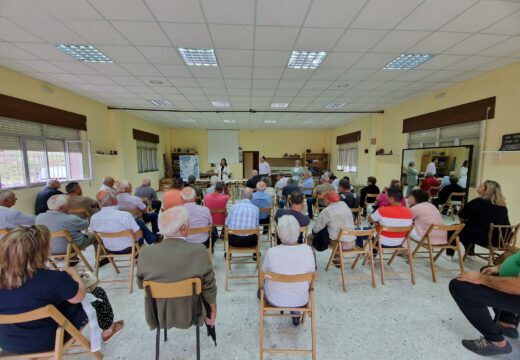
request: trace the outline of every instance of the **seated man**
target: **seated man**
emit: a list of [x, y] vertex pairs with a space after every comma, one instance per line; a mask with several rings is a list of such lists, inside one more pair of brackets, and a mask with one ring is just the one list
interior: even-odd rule
[[111, 190], [117, 193], [117, 192], [114, 186], [115, 186], [115, 181], [113, 177], [109, 176], [103, 178], [101, 187], [100, 187], [99, 191], [107, 190]]
[[[36, 216], [36, 225], [45, 225], [51, 232], [55, 232], [65, 230], [70, 234], [72, 239], [78, 246], [82, 250], [95, 243], [95, 239], [93, 233], [85, 234], [81, 231], [87, 230], [89, 226], [88, 221], [72, 214], [67, 214], [68, 208], [68, 195], [53, 195], [48, 201], [48, 211], [47, 211]], [[68, 242], [66, 238], [53, 238], [51, 241], [51, 254], [66, 254]]]
[[420, 189], [428, 193], [433, 196], [437, 195], [438, 191], [439, 190], [434, 190], [430, 191], [431, 186], [432, 187], [436, 187], [440, 186], [440, 185], [439, 181], [435, 178], [433, 174], [426, 172], [424, 180], [423, 178], [420, 185]]
[[[211, 210], [217, 210], [226, 209], [227, 203], [229, 199], [229, 195], [224, 194], [224, 184], [221, 182], [217, 182], [213, 192], [209, 194], [207, 193], [204, 198], [204, 204], [210, 211], [212, 219], [212, 223], [215, 225], [221, 225], [225, 224], [225, 220], [226, 216], [224, 213], [211, 213]], [[213, 244], [218, 236], [217, 228], [213, 225], [212, 238]]]
[[321, 195], [329, 191], [334, 191], [334, 188], [330, 182], [330, 178], [326, 175], [322, 175], [320, 178], [319, 185], [315, 187], [311, 197], [307, 199], [307, 205], [308, 215], [311, 220], [313, 219], [313, 205], [317, 201], [320, 208], [323, 208], [325, 205], [324, 201], [320, 199]]
[[0, 229], [11, 229], [17, 226], [22, 225], [34, 225], [35, 221], [34, 216], [27, 215], [14, 209], [14, 205], [16, 204], [17, 198], [14, 192], [5, 189], [0, 191]]
[[188, 185], [195, 190], [196, 196], [196, 204], [200, 205], [202, 203], [203, 193], [201, 187], [195, 184], [196, 180], [196, 178], [194, 175], [190, 175], [188, 178]]
[[100, 207], [99, 203], [95, 200], [82, 195], [82, 188], [78, 182], [71, 182], [66, 185], [66, 191], [69, 197], [68, 204], [69, 209], [81, 208], [86, 210], [90, 216], [99, 211]]
[[[251, 201], [253, 194], [253, 190], [247, 187], [242, 190], [241, 200], [232, 206], [226, 219], [226, 224], [227, 228], [236, 230], [237, 229], [258, 229], [259, 225], [259, 210]], [[258, 238], [257, 235], [249, 235], [245, 236], [235, 235], [229, 235], [228, 241], [230, 246], [237, 247], [249, 247], [256, 246], [258, 242]]]
[[[446, 203], [450, 195], [454, 192], [464, 193], [465, 189], [458, 185], [459, 179], [455, 176], [451, 176], [449, 179], [449, 184], [445, 186], [440, 190], [437, 198], [432, 199], [432, 204], [438, 207]], [[453, 198], [452, 200], [456, 201], [460, 201], [461, 199]]]
[[59, 180], [48, 180], [45, 187], [39, 191], [36, 198], [35, 207], [35, 215], [48, 211], [47, 202], [51, 196], [55, 195], [64, 194], [59, 190], [61, 186]]
[[289, 194], [293, 192], [294, 191], [299, 191], [301, 190], [296, 183], [295, 179], [291, 178], [287, 180], [287, 184], [282, 190], [282, 196], [280, 199], [279, 204], [279, 208], [284, 208], [288, 198]]
[[[128, 211], [139, 210], [141, 213], [142, 222], [138, 215], [134, 215], [137, 223], [140, 227], [146, 239], [149, 230], [146, 225], [147, 222], [150, 222], [152, 226], [152, 230], [154, 237], [157, 236], [159, 231], [158, 226], [158, 214], [153, 212], [149, 212], [147, 207], [139, 197], [131, 195], [132, 189], [131, 183], [127, 180], [121, 180], [118, 184], [116, 188], [118, 192], [117, 198], [119, 206], [119, 210]], [[151, 242], [155, 242], [154, 238]]]
[[[518, 314], [520, 314], [520, 251], [506, 259], [502, 265], [484, 268], [481, 273], [473, 272], [466, 272], [451, 281], [449, 285], [450, 293], [462, 312], [474, 327], [483, 335], [480, 339], [472, 340], [462, 340], [462, 345], [469, 350], [479, 355], [488, 356], [512, 353], [512, 347], [503, 336], [518, 339]], [[496, 323], [491, 316], [488, 307], [492, 307], [498, 316]]]
[[183, 183], [182, 179], [178, 178], [174, 178], [173, 183], [173, 188], [170, 190], [164, 193], [163, 198], [163, 206], [165, 210], [175, 206], [179, 206], [184, 204], [183, 203], [181, 196], [181, 191], [183, 188]]
[[[196, 193], [194, 189], [190, 187], [185, 187], [181, 192], [181, 196], [184, 203], [183, 207], [188, 211], [189, 217], [189, 228], [199, 228], [208, 226], [212, 224], [212, 218], [210, 212], [210, 210], [206, 207], [196, 204]], [[186, 239], [186, 241], [200, 244], [204, 244], [208, 249], [210, 244], [207, 233], [201, 233], [199, 234], [189, 235]]]
[[[294, 275], [310, 273], [314, 272], [316, 268], [314, 255], [311, 247], [305, 244], [297, 244], [300, 226], [296, 218], [290, 215], [284, 215], [279, 220], [277, 228], [279, 236], [282, 244], [269, 249], [266, 254], [262, 267], [262, 271], [285, 275]], [[289, 283], [279, 283], [266, 280], [264, 286], [266, 300], [273, 306], [280, 307], [301, 307], [306, 305], [309, 300], [309, 282]], [[300, 322], [300, 317], [293, 317], [292, 319], [294, 326], [298, 326]]]
[[302, 182], [300, 185], [303, 191], [303, 194], [307, 197], [312, 197], [313, 192], [314, 188], [314, 180], [310, 171], [305, 171], [302, 177]]
[[274, 202], [276, 191], [271, 185], [272, 185], [271, 178], [268, 176], [263, 176], [261, 180], [262, 181], [266, 184], [266, 188], [265, 192], [270, 195]]
[[[413, 215], [410, 209], [402, 205], [403, 195], [402, 191], [397, 188], [388, 188], [386, 192], [389, 206], [382, 207], [378, 209], [369, 217], [368, 221], [371, 223], [376, 223], [380, 226], [393, 227], [405, 227], [413, 225]], [[404, 239], [405, 233], [387, 232], [383, 231], [380, 236], [382, 247], [387, 248], [400, 247]]]
[[287, 184], [288, 180], [288, 178], [284, 176], [286, 175], [280, 174], [277, 177], [277, 181], [274, 187], [279, 199], [283, 198], [282, 197], [282, 193], [283, 189]]
[[[102, 206], [102, 209], [91, 217], [89, 230], [99, 232], [114, 233], [128, 230], [132, 231], [139, 244], [143, 244], [143, 233], [133, 216], [128, 212], [119, 210], [117, 196], [113, 190], [103, 190], [98, 193], [96, 197]], [[132, 239], [129, 237], [119, 237], [117, 238], [108, 238], [102, 239], [104, 247], [111, 253], [120, 254], [126, 254], [131, 252], [132, 248]]]
[[359, 199], [356, 195], [355, 193], [351, 192], [351, 188], [350, 181], [344, 178], [340, 180], [338, 184], [339, 194], [341, 201], [345, 202], [349, 208], [359, 208]]
[[246, 187], [254, 190], [255, 189], [258, 182], [261, 181], [261, 177], [256, 169], [252, 171], [252, 177], [246, 181]]
[[[310, 222], [310, 218], [303, 213], [304, 201], [304, 194], [298, 190], [291, 193], [288, 198], [289, 209], [279, 208], [276, 212], [274, 221], [278, 224], [278, 220], [285, 215], [290, 215], [294, 217], [298, 222], [300, 227], [308, 226]], [[303, 236], [300, 232], [298, 239], [298, 243], [303, 243]]]
[[376, 185], [377, 180], [374, 176], [369, 176], [367, 179], [367, 186], [361, 189], [360, 192], [360, 207], [364, 207], [366, 203], [366, 198], [367, 194], [380, 194], [380, 190]]
[[[254, 205], [260, 209], [263, 208], [272, 208], [272, 197], [265, 192], [266, 185], [263, 181], [257, 182], [256, 189], [257, 191], [254, 193], [251, 201]], [[269, 224], [271, 219], [270, 218], [270, 213], [260, 212], [259, 215], [259, 224]], [[264, 234], [266, 234], [268, 230], [265, 226], [263, 230]]]
[[[142, 290], [144, 281], [153, 281], [163, 283], [172, 283], [195, 277], [202, 279], [202, 300], [211, 312], [207, 313], [206, 306], [201, 306], [201, 316], [198, 320], [199, 325], [207, 324], [211, 326], [215, 325], [217, 310], [216, 300], [217, 294], [216, 281], [211, 260], [208, 256], [206, 248], [200, 244], [191, 243], [185, 240], [188, 234], [189, 224], [189, 216], [186, 208], [179, 206], [165, 211], [161, 215], [159, 221], [160, 229], [165, 238], [160, 244], [144, 248], [140, 253], [137, 272], [137, 284]], [[169, 328], [174, 327], [184, 329], [188, 328], [192, 325], [193, 313], [192, 301], [191, 297], [174, 299], [157, 299], [157, 306], [161, 328]], [[145, 308], [146, 320], [151, 329], [155, 329], [156, 325], [150, 301], [145, 301]]]
[[158, 214], [162, 206], [162, 202], [158, 199], [156, 191], [151, 186], [151, 180], [147, 178], [142, 180], [142, 185], [136, 188], [134, 195], [140, 198], [148, 198], [148, 203], [154, 211], [154, 212]]
[[218, 176], [214, 175], [210, 177], [210, 184], [211, 186], [207, 188], [205, 193], [206, 195], [211, 193], [214, 192], [215, 188], [216, 183], [217, 185], [218, 180]]
[[449, 175], [443, 176], [443, 177], [440, 184], [440, 189], [442, 190], [445, 186], [450, 184], [450, 182], [449, 180], [451, 176], [456, 176], [456, 172], [455, 171], [451, 171], [450, 170]]

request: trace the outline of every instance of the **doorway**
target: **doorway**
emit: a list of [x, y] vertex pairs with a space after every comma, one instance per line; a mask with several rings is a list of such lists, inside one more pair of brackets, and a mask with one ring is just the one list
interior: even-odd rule
[[259, 158], [259, 151], [243, 151], [243, 178], [246, 179], [251, 177], [251, 174], [254, 169], [258, 170]]

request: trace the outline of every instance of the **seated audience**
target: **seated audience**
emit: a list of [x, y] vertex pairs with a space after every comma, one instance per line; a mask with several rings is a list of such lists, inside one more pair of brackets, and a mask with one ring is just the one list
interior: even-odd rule
[[[229, 195], [224, 194], [224, 184], [221, 182], [217, 182], [215, 186], [215, 191], [211, 193], [205, 195], [204, 200], [204, 206], [211, 210], [226, 209], [228, 200], [229, 200]], [[212, 221], [213, 225], [221, 225], [225, 224], [226, 214], [222, 213], [211, 213]], [[216, 226], [213, 226], [212, 237], [214, 243], [218, 235], [217, 231]]]
[[[34, 310], [49, 305], [54, 305], [61, 314], [77, 328], [81, 329], [89, 320], [81, 304], [88, 290], [75, 269], [70, 267], [63, 271], [49, 270], [46, 265], [50, 252], [50, 234], [46, 226], [31, 226], [17, 227], [9, 232], [0, 242], [0, 314], [5, 315], [18, 314]], [[16, 354], [53, 351], [55, 346], [57, 324], [51, 317], [39, 320], [12, 325], [0, 325], [0, 347], [5, 351]], [[103, 331], [102, 336], [103, 341], [107, 342], [124, 327], [124, 321], [113, 322], [113, 314], [111, 306], [103, 289], [97, 286], [96, 297], [101, 294], [103, 302], [97, 301], [92, 303], [96, 313], [99, 326]], [[70, 340], [70, 335], [65, 332], [64, 341]]]
[[[132, 195], [132, 184], [127, 180], [121, 180], [117, 185], [116, 189], [118, 193], [117, 197], [119, 210], [126, 211], [140, 210], [140, 215], [134, 215], [138, 224], [145, 235], [148, 229], [146, 226], [147, 221], [151, 223], [153, 235], [157, 236], [159, 232], [158, 225], [158, 214], [153, 212], [148, 212], [148, 209], [140, 197]], [[142, 221], [138, 218], [142, 218]]]
[[274, 202], [275, 199], [276, 191], [272, 186], [271, 178], [269, 176], [265, 176], [260, 180], [262, 181], [266, 184], [266, 188], [265, 192], [270, 195]]
[[[278, 234], [282, 244], [269, 249], [266, 253], [262, 268], [262, 272], [267, 272], [285, 275], [296, 275], [310, 273], [314, 272], [316, 267], [313, 251], [307, 244], [298, 244], [299, 232], [300, 226], [296, 218], [290, 215], [284, 215], [279, 219], [277, 228]], [[266, 301], [273, 306], [280, 307], [301, 307], [306, 305], [309, 300], [309, 282], [289, 283], [281, 283], [265, 280], [264, 287]], [[292, 320], [295, 327], [300, 324], [300, 317], [293, 317]]]
[[[252, 198], [251, 203], [260, 209], [263, 208], [267, 208], [271, 209], [272, 205], [272, 197], [265, 192], [266, 185], [263, 181], [257, 182], [256, 189], [257, 191], [253, 193], [253, 197]], [[270, 213], [260, 212], [259, 215], [259, 224], [269, 224], [271, 219], [270, 217]], [[267, 228], [264, 228], [264, 233], [267, 233]]]
[[[181, 192], [181, 196], [184, 203], [183, 207], [188, 211], [189, 217], [189, 228], [199, 228], [208, 226], [212, 224], [212, 219], [209, 208], [196, 204], [196, 193], [194, 189], [190, 187], [185, 187]], [[210, 244], [207, 233], [202, 233], [198, 234], [190, 235], [185, 239], [189, 242], [204, 244], [208, 249]]]
[[311, 220], [313, 219], [313, 205], [317, 201], [320, 208], [326, 206], [324, 200], [321, 199], [321, 195], [325, 193], [330, 191], [334, 191], [334, 188], [330, 182], [330, 178], [325, 174], [320, 177], [319, 184], [314, 189], [311, 198], [307, 198], [307, 205], [308, 215]]
[[294, 191], [299, 191], [301, 190], [297, 184], [296, 185], [296, 180], [292, 178], [291, 178], [287, 180], [287, 184], [282, 190], [282, 197], [280, 198], [279, 205], [280, 208], [284, 208], [287, 201], [288, 195]]
[[46, 186], [38, 192], [35, 203], [35, 216], [48, 210], [47, 206], [47, 202], [50, 197], [54, 195], [64, 194], [59, 190], [61, 186], [60, 182], [57, 180], [48, 180]]
[[95, 200], [89, 197], [83, 196], [82, 189], [78, 182], [71, 182], [66, 185], [66, 191], [68, 196], [68, 205], [69, 209], [76, 209], [78, 208], [85, 209], [90, 216], [99, 211], [100, 207], [99, 203]]
[[200, 205], [202, 203], [203, 193], [203, 192], [200, 186], [196, 185], [196, 178], [194, 175], [190, 175], [188, 178], [188, 186], [194, 189], [196, 194], [196, 204]]
[[432, 196], [436, 196], [438, 194], [438, 190], [433, 189], [429, 190], [433, 187], [437, 187], [441, 185], [440, 184], [439, 182], [432, 173], [431, 173], [426, 172], [424, 180], [423, 178], [420, 185], [420, 189], [428, 193]]
[[[75, 215], [67, 213], [68, 209], [68, 195], [54, 195], [47, 201], [49, 210], [36, 216], [36, 225], [45, 225], [51, 232], [55, 232], [65, 230], [70, 234], [72, 239], [78, 246], [82, 250], [95, 243], [95, 238], [92, 233], [84, 234], [83, 231], [87, 230], [90, 222]], [[66, 238], [53, 238], [51, 241], [51, 254], [66, 254], [68, 242]]]
[[[387, 195], [389, 206], [382, 207], [378, 209], [369, 217], [368, 221], [371, 223], [377, 223], [377, 227], [383, 226], [390, 227], [405, 227], [413, 225], [413, 215], [410, 209], [402, 205], [403, 195], [402, 190], [395, 188], [389, 188], [387, 191]], [[382, 247], [388, 248], [395, 247], [400, 247], [404, 239], [405, 233], [382, 231], [380, 236]]]
[[[454, 192], [465, 192], [465, 189], [461, 187], [458, 183], [459, 179], [455, 176], [451, 176], [449, 179], [449, 185], [443, 186], [440, 191], [437, 198], [432, 199], [432, 203], [436, 206], [444, 205], [447, 201], [450, 195]], [[460, 201], [460, 198], [453, 198], [452, 200], [456, 201]]]
[[283, 198], [282, 197], [282, 193], [283, 189], [287, 184], [288, 180], [289, 179], [282, 174], [278, 174], [277, 179], [277, 181], [274, 187], [277, 193], [279, 199]]
[[252, 171], [252, 177], [246, 181], [246, 187], [247, 187], [254, 190], [255, 189], [258, 182], [261, 181], [261, 177], [256, 169]]
[[216, 183], [218, 182], [218, 176], [214, 175], [210, 178], [210, 182], [211, 186], [206, 189], [206, 195], [212, 193], [214, 191]]
[[380, 190], [376, 185], [377, 180], [374, 176], [369, 176], [367, 179], [367, 186], [361, 189], [360, 192], [360, 207], [364, 207], [366, 203], [366, 198], [367, 194], [380, 194]]
[[136, 188], [134, 195], [140, 198], [146, 198], [150, 206], [154, 211], [154, 212], [158, 214], [163, 203], [159, 200], [156, 192], [151, 185], [151, 180], [147, 178], [142, 180], [142, 185]]
[[183, 188], [183, 183], [182, 179], [178, 178], [173, 178], [173, 188], [170, 190], [164, 193], [163, 198], [163, 205], [164, 209], [168, 209], [172, 207], [177, 206], [184, 205], [181, 196], [181, 191]]
[[443, 176], [443, 177], [440, 184], [440, 190], [441, 190], [446, 186], [450, 184], [450, 177], [455, 176], [456, 176], [456, 172], [455, 171], [451, 171], [450, 170], [449, 175]]
[[20, 225], [34, 225], [35, 221], [34, 216], [27, 215], [13, 208], [16, 203], [17, 199], [15, 193], [9, 190], [0, 189], [0, 229], [10, 229]]
[[[202, 301], [209, 305], [210, 315], [206, 310], [206, 306], [201, 306], [201, 315], [198, 321], [199, 325], [215, 325], [217, 310], [216, 300], [217, 296], [217, 289], [215, 276], [211, 260], [208, 256], [206, 248], [200, 244], [195, 244], [185, 240], [188, 235], [189, 225], [189, 215], [185, 207], [177, 206], [162, 212], [159, 221], [159, 228], [165, 239], [159, 244], [142, 249], [139, 256], [137, 275], [137, 284], [142, 290], [144, 281], [151, 281], [163, 283], [172, 283], [195, 277], [202, 279]], [[193, 313], [193, 306], [191, 297], [172, 299], [156, 299], [160, 328], [176, 328], [187, 329], [192, 325]], [[156, 328], [151, 302], [145, 300], [145, 315], [147, 323], [152, 330]]]
[[[413, 240], [420, 241], [432, 224], [437, 225], [443, 225], [442, 217], [437, 207], [428, 202], [429, 198], [428, 194], [422, 190], [417, 189], [411, 191], [408, 199], [412, 214], [413, 214], [414, 226], [410, 236]], [[435, 230], [430, 233], [429, 238], [431, 244], [438, 245], [446, 244], [448, 239], [446, 231]]]
[[[285, 215], [290, 215], [294, 217], [298, 222], [300, 227], [308, 226], [310, 222], [310, 218], [303, 213], [304, 201], [304, 196], [302, 192], [297, 190], [289, 194], [288, 201], [289, 207], [288, 209], [280, 208], [276, 211], [274, 220], [277, 224], [280, 218]], [[298, 239], [298, 243], [303, 243], [303, 234], [300, 233]]]
[[[401, 184], [399, 180], [393, 180], [392, 179], [389, 187], [385, 187], [377, 200], [374, 206], [374, 210], [380, 207], [388, 206], [388, 201], [386, 191], [387, 193], [388, 188], [394, 188], [401, 189]], [[406, 201], [404, 197], [403, 198], [402, 205], [406, 207]]]
[[[507, 354], [512, 352], [511, 346], [504, 336], [516, 339], [518, 338], [518, 314], [520, 314], [520, 251], [506, 259], [502, 265], [484, 268], [481, 273], [473, 272], [466, 272], [451, 281], [449, 285], [450, 293], [460, 309], [469, 321], [482, 335], [479, 339], [471, 340], [462, 340], [462, 345], [467, 349], [479, 355], [488, 356]], [[488, 307], [492, 307], [497, 317], [495, 322], [489, 311]]]
[[[242, 190], [241, 196], [241, 200], [231, 207], [225, 222], [227, 227], [227, 228], [236, 230], [245, 229], [258, 229], [259, 225], [259, 209], [251, 201], [253, 194], [253, 190], [247, 187]], [[258, 242], [258, 235], [250, 235], [242, 236], [233, 234], [228, 236], [229, 245], [235, 247], [249, 247], [256, 246]]]
[[115, 181], [113, 177], [108, 176], [103, 178], [101, 187], [100, 187], [99, 191], [107, 190], [111, 190], [117, 193], [116, 189], [115, 188]]
[[[132, 231], [139, 244], [143, 244], [144, 240], [142, 231], [132, 215], [128, 212], [119, 210], [117, 197], [112, 190], [99, 191], [96, 198], [102, 204], [102, 209], [97, 213], [92, 216], [90, 223], [89, 230], [99, 232], [115, 233], [130, 230]], [[132, 239], [129, 237], [120, 237], [116, 238], [108, 238], [102, 239], [104, 247], [111, 253], [122, 254], [130, 253], [132, 248]], [[155, 242], [155, 237], [150, 233], [153, 237], [153, 242], [151, 236], [145, 240], [149, 243]]]
[[314, 180], [310, 171], [307, 171], [303, 173], [302, 180], [300, 187], [302, 188], [303, 194], [307, 197], [312, 197], [312, 196], [314, 189]]
[[[326, 249], [330, 243], [334, 246], [342, 229], [354, 229], [355, 227], [352, 212], [344, 202], [340, 200], [339, 194], [334, 191], [329, 191], [324, 194], [323, 199], [325, 207], [320, 213], [313, 227], [312, 232], [308, 237], [308, 243], [312, 243], [317, 250], [322, 251]], [[342, 236], [341, 241], [343, 250], [349, 250], [355, 247], [356, 236]]]
[[359, 208], [359, 199], [355, 193], [351, 191], [351, 186], [350, 181], [344, 178], [342, 178], [338, 183], [339, 194], [341, 201], [345, 202], [349, 208]]

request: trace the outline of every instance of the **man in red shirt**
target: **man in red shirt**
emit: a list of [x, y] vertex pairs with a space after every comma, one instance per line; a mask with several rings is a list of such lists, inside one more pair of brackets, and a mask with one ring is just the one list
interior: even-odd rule
[[426, 173], [424, 178], [421, 182], [420, 189], [428, 193], [432, 196], [433, 196], [437, 195], [439, 190], [434, 190], [430, 191], [431, 186], [432, 187], [440, 187], [440, 184], [438, 180], [430, 173]]
[[[204, 195], [204, 205], [211, 210], [218, 209], [226, 209], [226, 206], [229, 199], [229, 195], [223, 194], [224, 188], [224, 184], [221, 182], [217, 182], [215, 185], [214, 192]], [[218, 235], [215, 225], [220, 225], [224, 226], [226, 217], [225, 213], [212, 213], [211, 216], [212, 217], [213, 229], [212, 236], [214, 242]]]

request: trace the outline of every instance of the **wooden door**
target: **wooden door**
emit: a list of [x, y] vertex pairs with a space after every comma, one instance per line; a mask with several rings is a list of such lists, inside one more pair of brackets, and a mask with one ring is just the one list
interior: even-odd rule
[[246, 179], [250, 178], [253, 170], [258, 170], [259, 158], [259, 151], [243, 151], [243, 178]]

